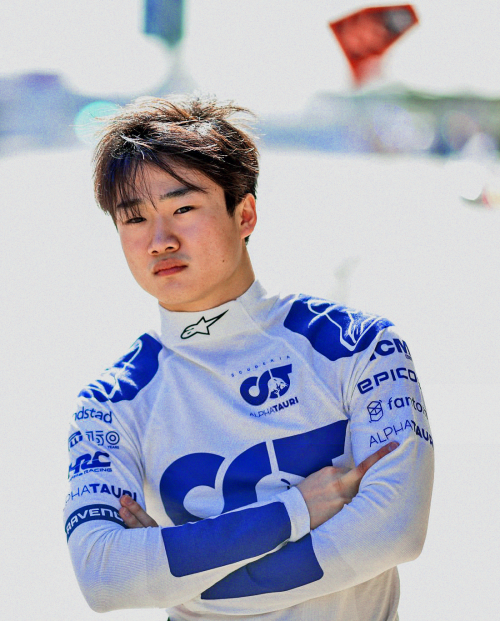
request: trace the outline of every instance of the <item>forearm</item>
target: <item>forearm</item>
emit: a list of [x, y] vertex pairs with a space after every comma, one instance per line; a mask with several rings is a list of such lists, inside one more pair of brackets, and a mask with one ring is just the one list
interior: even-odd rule
[[[256, 613], [264, 613], [296, 605], [308, 600], [348, 589], [373, 578], [398, 564], [412, 560], [420, 553], [426, 532], [433, 476], [432, 453], [421, 453], [415, 441], [409, 438], [401, 447], [375, 465], [364, 481], [358, 495], [336, 515], [306, 537], [236, 571], [202, 594], [200, 599], [191, 604], [191, 610], [239, 615], [250, 608]], [[401, 465], [413, 451], [421, 454], [413, 454], [413, 467], [409, 470]]]
[[170, 607], [189, 601], [238, 568], [275, 550], [289, 540], [300, 537], [307, 531], [303, 519], [290, 519], [290, 513], [298, 512], [294, 506], [301, 494], [294, 490], [282, 494], [274, 501], [177, 527], [132, 529], [127, 530], [115, 523], [104, 520], [81, 521], [88, 518], [88, 508], [82, 507], [69, 515], [68, 520], [79, 514], [81, 523], [71, 529], [68, 541], [75, 570], [81, 589], [88, 603], [95, 611], [102, 612], [123, 608]]

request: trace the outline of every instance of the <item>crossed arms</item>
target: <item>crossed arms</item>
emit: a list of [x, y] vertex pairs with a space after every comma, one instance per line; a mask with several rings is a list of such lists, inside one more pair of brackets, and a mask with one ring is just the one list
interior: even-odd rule
[[[325, 467], [309, 476], [297, 486], [300, 491], [309, 511], [311, 531], [315, 529], [341, 511], [344, 506], [350, 503], [359, 490], [359, 486], [364, 475], [374, 464], [400, 445], [396, 442], [391, 442], [375, 452], [354, 468], [350, 470], [332, 467]], [[135, 501], [129, 495], [125, 495], [120, 498], [121, 507], [119, 513], [128, 528], [158, 527], [157, 522]]]
[[[305, 505], [310, 522], [310, 534], [303, 533], [296, 541], [289, 536], [293, 512], [272, 513], [282, 502], [261, 503], [257, 508], [245, 508], [184, 526], [162, 528], [141, 508], [142, 498], [137, 503], [126, 494], [120, 501], [119, 515], [129, 529], [105, 522], [89, 522], [75, 529], [69, 541], [76, 573], [89, 605], [98, 612], [123, 608], [172, 607], [188, 601], [205, 608], [216, 605], [233, 614], [242, 614], [249, 609], [258, 613], [285, 608], [315, 597], [345, 589], [365, 581], [400, 563], [419, 556], [425, 535], [427, 512], [428, 476], [419, 472], [419, 460], [411, 459], [417, 441], [409, 436], [391, 453], [389, 442], [349, 472], [343, 472], [331, 467], [323, 468], [304, 479], [295, 491]], [[283, 584], [283, 566], [299, 566], [302, 573], [287, 584]], [[185, 558], [191, 567], [178, 569], [176, 562]], [[264, 548], [254, 547], [265, 535], [267, 539]], [[400, 473], [410, 451], [410, 466]], [[408, 515], [401, 515], [401, 505], [409, 505]], [[204, 548], [199, 550], [192, 540], [198, 537]], [[221, 547], [227, 549], [228, 557], [221, 561]], [[250, 541], [250, 549], [240, 549]]]

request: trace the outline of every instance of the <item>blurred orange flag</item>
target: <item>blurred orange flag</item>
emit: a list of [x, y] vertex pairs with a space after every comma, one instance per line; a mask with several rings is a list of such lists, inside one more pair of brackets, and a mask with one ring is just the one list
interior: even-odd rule
[[398, 5], [394, 6], [372, 7], [363, 9], [329, 24], [347, 58], [351, 68], [355, 82], [359, 85], [378, 74], [381, 59], [386, 50], [409, 29], [419, 21], [412, 5]]

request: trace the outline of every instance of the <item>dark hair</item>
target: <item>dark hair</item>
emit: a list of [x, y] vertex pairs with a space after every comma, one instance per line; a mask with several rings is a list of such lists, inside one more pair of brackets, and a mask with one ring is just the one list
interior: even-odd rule
[[[107, 120], [94, 153], [94, 188], [96, 201], [103, 211], [110, 214], [116, 225], [118, 204], [128, 202], [135, 197], [137, 177], [143, 175], [145, 165], [153, 165], [163, 170], [189, 188], [198, 189], [181, 177], [176, 170], [178, 166], [198, 170], [224, 189], [227, 212], [232, 216], [238, 203], [249, 193], [256, 195], [258, 171], [258, 151], [246, 125], [237, 119], [231, 123], [228, 119], [236, 115], [252, 115], [250, 111], [230, 103], [217, 102], [214, 98], [188, 97], [173, 99], [140, 97]], [[127, 210], [135, 215], [133, 205]]]

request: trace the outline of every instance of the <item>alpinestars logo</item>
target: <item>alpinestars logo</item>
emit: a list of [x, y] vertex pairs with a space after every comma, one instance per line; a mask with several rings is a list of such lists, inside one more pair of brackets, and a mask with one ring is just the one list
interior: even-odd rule
[[186, 327], [183, 331], [181, 335], [181, 339], [186, 339], [190, 338], [196, 334], [201, 334], [210, 335], [209, 328], [226, 314], [228, 311], [226, 310], [221, 314], [217, 316], [210, 319], [206, 320], [204, 316], [196, 323]]
[[[246, 402], [254, 406], [258, 406], [265, 402], [269, 397], [275, 399], [284, 395], [288, 390], [290, 386], [290, 381], [289, 376], [292, 371], [292, 364], [274, 368], [264, 372], [260, 377], [255, 376], [245, 379], [240, 387], [240, 394]], [[256, 386], [258, 389], [258, 394], [253, 394]]]

